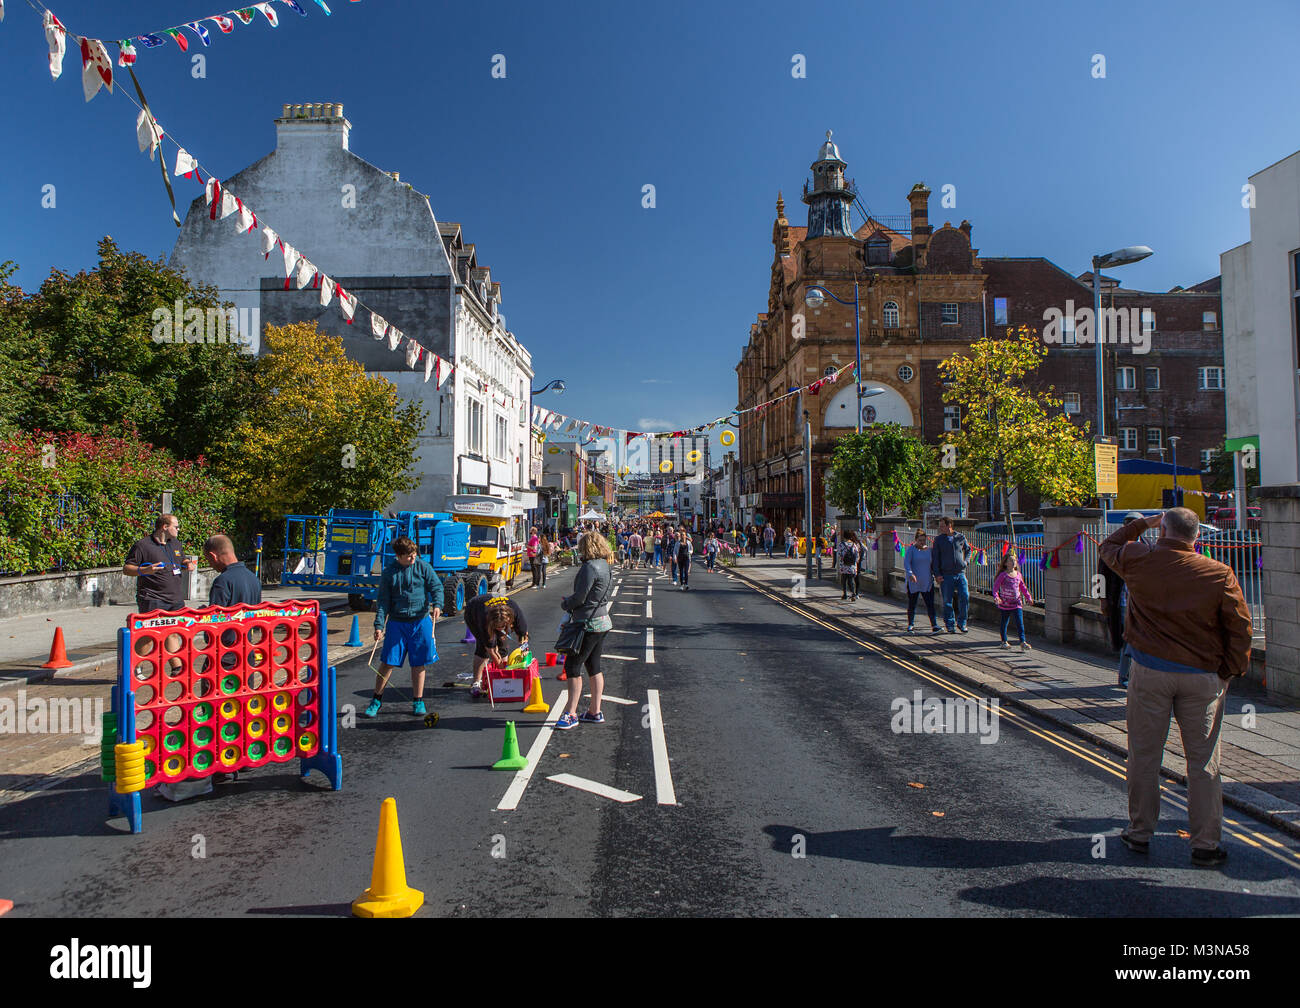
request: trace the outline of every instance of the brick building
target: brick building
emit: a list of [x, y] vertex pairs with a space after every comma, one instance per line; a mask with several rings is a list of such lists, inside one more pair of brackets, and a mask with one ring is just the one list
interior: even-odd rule
[[[862, 214], [855, 184], [843, 174], [847, 165], [828, 135], [804, 187], [808, 226], [791, 225], [779, 194], [771, 238], [774, 248], [767, 311], [758, 315], [737, 365], [739, 407], [747, 410], [854, 362], [854, 284], [859, 297], [863, 386], [883, 391], [863, 401], [863, 424], [896, 422], [934, 445], [962, 423], [959, 408], [943, 404], [938, 365], [979, 338], [1025, 324], [1043, 333], [1049, 309], [1092, 312], [1091, 274], [1075, 277], [1044, 258], [982, 258], [972, 246], [970, 221], [936, 227], [929, 220], [929, 189], [919, 182], [907, 195], [911, 214], [898, 220]], [[1203, 468], [1224, 437], [1223, 358], [1218, 278], [1164, 294], [1127, 290], [1103, 276], [1103, 309], [1124, 309], [1134, 322], [1129, 344], [1108, 345], [1105, 353], [1107, 431], [1120, 437], [1121, 457], [1173, 461], [1168, 437], [1179, 435], [1179, 465]], [[740, 474], [738, 520], [802, 526], [804, 465], [799, 397], [793, 396], [758, 413], [746, 413], [739, 432]], [[811, 421], [813, 516], [830, 519], [838, 513], [824, 499], [824, 477], [836, 439], [855, 429], [858, 402], [849, 372], [802, 401]], [[1073, 315], [1059, 345], [1052, 345], [1034, 383], [1039, 392], [1052, 386], [1075, 423], [1096, 422], [1095, 345], [1075, 340]], [[849, 305], [828, 298], [818, 310], [805, 306], [809, 286], [820, 285]], [[988, 497], [973, 497], [966, 514], [988, 517]], [[1013, 509], [1032, 513], [1039, 502], [1026, 494], [1013, 497]], [[856, 207], [863, 223], [854, 231], [849, 215]]]

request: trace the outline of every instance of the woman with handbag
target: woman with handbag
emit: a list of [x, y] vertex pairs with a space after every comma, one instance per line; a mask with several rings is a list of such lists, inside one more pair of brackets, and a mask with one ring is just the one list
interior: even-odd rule
[[[604, 641], [613, 625], [609, 616], [611, 591], [613, 586], [611, 563], [613, 554], [606, 538], [598, 533], [587, 533], [579, 542], [577, 552], [581, 565], [575, 577], [573, 594], [563, 600], [561, 606], [569, 615], [568, 621], [561, 626], [556, 648], [568, 655], [565, 665], [570, 693], [568, 709], [555, 723], [556, 730], [570, 730], [580, 723], [599, 724], [605, 721], [600, 709], [604, 685], [600, 662]], [[582, 696], [582, 674], [584, 665], [591, 684], [591, 704], [587, 712], [578, 718], [577, 708]]]
[[548, 535], [544, 534], [541, 537], [538, 549], [538, 557], [536, 561], [540, 567], [540, 582], [539, 587], [545, 588], [546, 582], [546, 575], [552, 552], [554, 548]]

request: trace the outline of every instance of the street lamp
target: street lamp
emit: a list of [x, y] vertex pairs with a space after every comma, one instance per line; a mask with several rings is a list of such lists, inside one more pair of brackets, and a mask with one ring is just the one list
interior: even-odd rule
[[1105, 436], [1105, 411], [1104, 407], [1103, 354], [1104, 333], [1102, 323], [1100, 285], [1100, 270], [1131, 264], [1142, 260], [1153, 254], [1153, 250], [1145, 246], [1131, 246], [1092, 258], [1094, 299], [1094, 338], [1096, 346], [1097, 392], [1097, 421], [1096, 432], [1098, 436]]
[[1180, 507], [1178, 483], [1177, 456], [1177, 442], [1182, 438], [1179, 436], [1170, 436], [1169, 440], [1172, 452], [1173, 470], [1173, 506]]
[[558, 395], [563, 393], [567, 387], [563, 379], [556, 379], [542, 386], [542, 388], [537, 390], [531, 390], [530, 394], [533, 396], [539, 395], [549, 390], [553, 390]]

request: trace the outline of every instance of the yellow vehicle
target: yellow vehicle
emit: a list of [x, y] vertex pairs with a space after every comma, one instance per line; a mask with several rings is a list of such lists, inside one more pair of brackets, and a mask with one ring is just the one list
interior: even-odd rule
[[527, 534], [524, 510], [517, 502], [487, 495], [465, 495], [448, 498], [447, 507], [455, 520], [470, 525], [467, 568], [470, 575], [480, 574], [471, 582], [476, 594], [481, 594], [484, 588], [495, 595], [511, 586], [523, 567]]

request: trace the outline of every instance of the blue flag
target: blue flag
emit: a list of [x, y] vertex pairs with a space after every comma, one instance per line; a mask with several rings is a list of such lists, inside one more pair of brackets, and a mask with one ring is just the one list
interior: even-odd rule
[[208, 31], [198, 21], [184, 24], [184, 25], [197, 35], [204, 46], [206, 47], [210, 45], [210, 40]]

